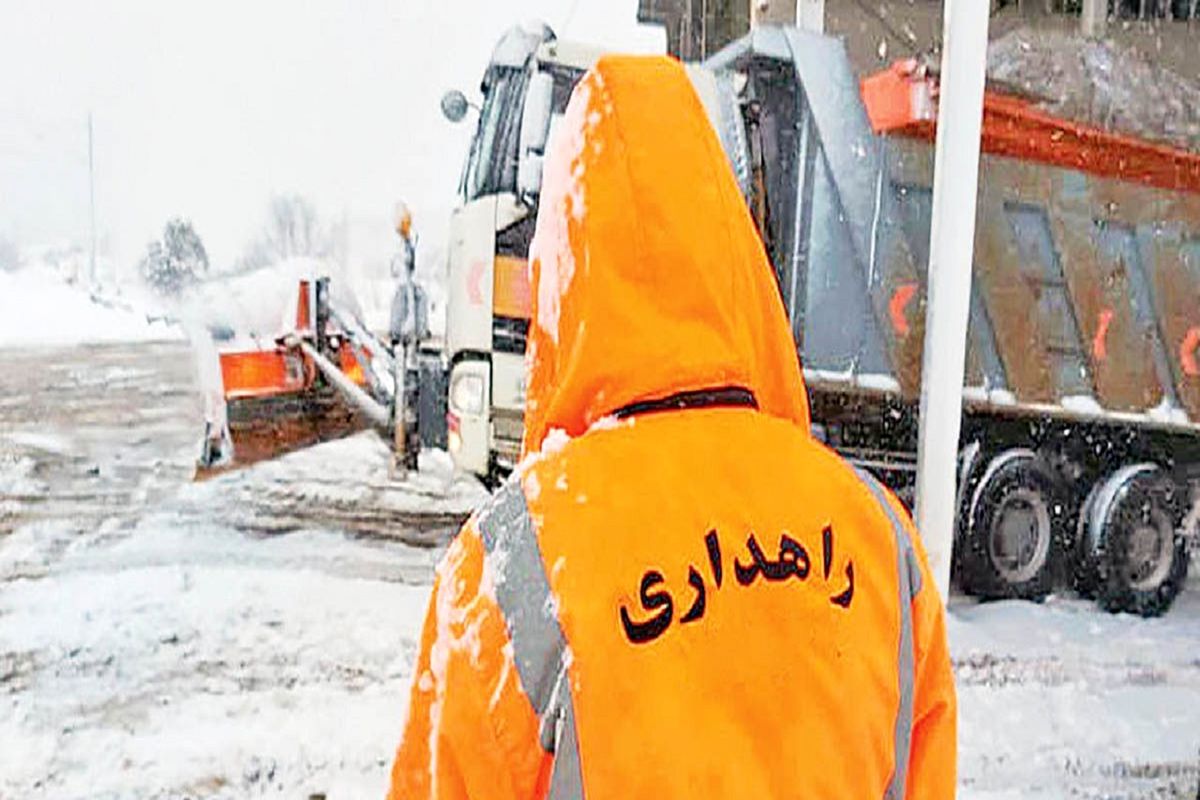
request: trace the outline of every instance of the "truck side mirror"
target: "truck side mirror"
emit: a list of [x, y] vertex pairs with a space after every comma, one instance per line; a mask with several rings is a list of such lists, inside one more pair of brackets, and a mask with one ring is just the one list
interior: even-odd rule
[[446, 119], [452, 123], [457, 123], [463, 119], [466, 115], [469, 107], [469, 102], [461, 91], [454, 89], [446, 92], [443, 96], [440, 103], [441, 110]]
[[527, 86], [519, 139], [518, 190], [522, 198], [534, 197], [540, 193], [543, 160], [547, 144], [552, 113], [553, 79], [548, 72], [537, 72], [532, 75]]

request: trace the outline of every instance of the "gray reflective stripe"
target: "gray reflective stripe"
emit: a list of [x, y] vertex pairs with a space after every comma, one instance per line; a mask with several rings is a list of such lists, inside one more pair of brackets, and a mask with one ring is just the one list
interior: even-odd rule
[[[567, 667], [562, 665], [551, 705], [542, 719], [541, 735], [543, 747], [556, 755], [548, 795], [549, 800], [583, 800], [582, 778], [575, 721]], [[545, 748], [548, 741], [553, 745], [549, 748]]]
[[566, 661], [566, 641], [560, 627], [525, 496], [519, 482], [513, 480], [506, 484], [480, 514], [477, 526], [493, 576], [496, 599], [506, 622], [520, 683], [540, 721], [540, 738], [543, 749], [555, 755], [549, 795], [550, 800], [566, 800], [583, 797], [575, 722]]
[[921, 589], [922, 579], [919, 563], [906, 529], [898, 517], [884, 490], [873, 476], [864, 470], [854, 468], [883, 510], [892, 526], [897, 548], [897, 570], [899, 589], [900, 629], [898, 669], [899, 703], [894, 733], [894, 771], [884, 796], [886, 800], [899, 800], [905, 796], [907, 770], [910, 752], [913, 720], [914, 666], [914, 644], [911, 603]]

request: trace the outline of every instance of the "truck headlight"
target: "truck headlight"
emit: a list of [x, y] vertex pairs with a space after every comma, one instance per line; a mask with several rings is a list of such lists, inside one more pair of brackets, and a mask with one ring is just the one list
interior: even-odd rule
[[478, 416], [484, 412], [484, 380], [482, 376], [470, 374], [462, 374], [453, 378], [449, 391], [449, 402], [452, 408], [459, 413]]

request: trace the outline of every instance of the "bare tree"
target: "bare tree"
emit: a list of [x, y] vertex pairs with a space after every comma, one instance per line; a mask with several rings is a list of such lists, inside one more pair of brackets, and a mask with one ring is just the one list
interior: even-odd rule
[[307, 257], [328, 258], [334, 253], [334, 232], [321, 224], [313, 204], [305, 197], [295, 193], [274, 196], [269, 203], [266, 223], [258, 238], [248, 246], [239, 263], [241, 268], [254, 268], [268, 265], [294, 257]]

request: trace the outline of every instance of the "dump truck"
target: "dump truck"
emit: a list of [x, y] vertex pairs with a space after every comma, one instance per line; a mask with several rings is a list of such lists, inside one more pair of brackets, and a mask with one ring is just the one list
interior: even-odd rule
[[[954, 571], [960, 589], [984, 598], [1039, 598], [1064, 585], [1094, 597], [1106, 608], [1150, 615], [1166, 610], [1185, 582], [1200, 431], [1200, 156], [1044, 114], [1032, 99], [989, 89], [986, 97], [974, 285], [971, 300]], [[859, 82], [839, 41], [789, 28], [762, 27], [689, 70], [762, 235], [792, 325], [807, 384], [815, 435], [910, 499], [914, 482], [931, 200], [937, 77], [912, 61]], [[540, 167], [555, 119], [594, 54], [527, 33], [502, 41], [483, 81], [484, 100], [451, 227], [446, 344], [449, 444], [458, 465], [493, 480], [513, 466], [520, 448], [524, 397], [523, 358], [531, 308], [526, 263], [536, 215]]]

